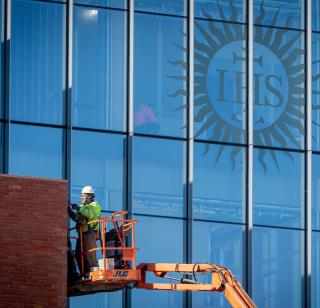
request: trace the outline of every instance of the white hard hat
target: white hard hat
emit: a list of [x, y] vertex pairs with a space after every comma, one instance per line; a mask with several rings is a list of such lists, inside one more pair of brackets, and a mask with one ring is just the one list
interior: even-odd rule
[[92, 186], [84, 186], [82, 189], [82, 194], [94, 194], [94, 190], [93, 190]]

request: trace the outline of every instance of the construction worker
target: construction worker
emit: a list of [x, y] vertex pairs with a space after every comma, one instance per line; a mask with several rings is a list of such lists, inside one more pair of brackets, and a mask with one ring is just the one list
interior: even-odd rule
[[[98, 203], [94, 201], [95, 194], [93, 188], [90, 186], [85, 186], [82, 190], [81, 198], [82, 202], [81, 206], [73, 204], [69, 210], [69, 214], [70, 218], [76, 222], [79, 235], [76, 246], [76, 257], [78, 265], [81, 272], [81, 251], [80, 232], [82, 231], [83, 248], [84, 260], [84, 274], [87, 275], [90, 273], [90, 268], [99, 266], [98, 264], [95, 252], [89, 252], [89, 250], [96, 248], [96, 242], [99, 237], [99, 222], [88, 223], [88, 222], [96, 220], [100, 218], [101, 211], [101, 207]], [[71, 211], [76, 209], [76, 212]]]

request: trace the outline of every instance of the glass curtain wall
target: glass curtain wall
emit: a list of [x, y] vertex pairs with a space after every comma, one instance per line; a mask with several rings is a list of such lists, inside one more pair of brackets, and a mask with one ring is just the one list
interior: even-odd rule
[[[105, 214], [121, 209], [128, 210], [138, 222], [137, 229], [138, 262], [215, 263], [229, 268], [249, 291], [258, 307], [305, 307], [308, 299], [305, 293], [307, 258], [312, 257], [311, 308], [320, 306], [320, 192], [320, 4], [317, 0], [293, 1], [253, 0], [253, 25], [249, 29], [248, 0], [219, 1], [215, 0], [74, 0], [71, 4], [66, 0], [11, 0], [11, 11], [7, 5], [8, 1], [2, 0], [1, 12], [2, 38], [7, 43], [1, 45], [0, 106], [0, 172], [10, 174], [69, 179], [71, 202], [80, 203], [81, 187], [92, 184]], [[230, 307], [222, 295], [200, 292], [191, 294], [133, 289], [129, 290], [70, 298], [69, 307], [188, 307]], [[307, 64], [311, 53], [312, 97], [307, 97]], [[308, 134], [312, 134], [311, 170], [308, 166]], [[312, 29], [306, 28], [307, 9], [312, 6]], [[253, 113], [253, 130], [248, 132], [249, 108]], [[253, 156], [248, 155], [250, 133], [253, 137]], [[249, 54], [248, 40], [252, 29], [253, 54]], [[306, 247], [307, 231], [312, 234], [312, 247]], [[310, 209], [312, 213], [312, 224], [306, 224], [306, 215]], [[312, 191], [312, 204], [307, 203], [306, 192]], [[253, 75], [248, 77], [248, 64], [253, 63]], [[247, 186], [251, 170], [253, 178], [253, 187]], [[312, 50], [307, 48], [311, 30]], [[189, 118], [189, 108], [193, 108], [194, 118]], [[249, 217], [252, 217], [253, 227], [249, 230]], [[306, 180], [312, 171], [312, 184]], [[311, 123], [312, 132], [308, 131], [307, 120]], [[252, 205], [248, 196], [251, 192], [253, 197]], [[254, 93], [247, 93], [251, 84]], [[191, 63], [194, 74], [189, 76]], [[188, 49], [193, 43], [193, 55]], [[307, 111], [310, 103], [312, 116]]]

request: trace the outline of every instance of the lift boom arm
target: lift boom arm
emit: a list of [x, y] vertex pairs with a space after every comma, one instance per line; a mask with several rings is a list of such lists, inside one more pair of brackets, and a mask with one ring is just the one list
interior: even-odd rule
[[[137, 269], [141, 271], [141, 279], [134, 287], [152, 290], [188, 291], [201, 291], [224, 292], [225, 296], [231, 305], [236, 308], [254, 308], [256, 306], [238, 281], [229, 270], [214, 264], [168, 264], [158, 263], [154, 264], [150, 263], [140, 264]], [[146, 281], [147, 272], [153, 272], [155, 276], [174, 280], [179, 282], [175, 283], [151, 283]], [[202, 274], [206, 273], [211, 275], [211, 283], [205, 283], [201, 282], [196, 279], [197, 274]], [[192, 279], [188, 278], [181, 278], [171, 277], [167, 275], [169, 273], [178, 273], [188, 275], [192, 275]]]

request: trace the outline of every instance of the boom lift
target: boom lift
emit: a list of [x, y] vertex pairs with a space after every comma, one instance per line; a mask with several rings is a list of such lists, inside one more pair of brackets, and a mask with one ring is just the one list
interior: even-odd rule
[[[101, 247], [90, 250], [90, 253], [95, 253], [100, 250], [103, 258], [99, 260], [99, 267], [91, 269], [89, 278], [77, 280], [74, 285], [68, 287], [68, 296], [77, 296], [100, 292], [108, 292], [120, 290], [127, 286], [144, 289], [153, 290], [188, 291], [200, 291], [223, 292], [232, 307], [241, 308], [254, 308], [256, 306], [238, 281], [228, 269], [215, 264], [176, 264], [154, 263], [143, 263], [137, 266], [136, 263], [136, 253], [138, 249], [135, 245], [134, 229], [137, 221], [135, 220], [124, 219], [127, 212], [123, 211], [113, 213], [111, 216], [104, 217], [96, 221], [87, 222], [88, 224], [99, 221], [101, 226]], [[210, 280], [210, 283], [198, 280], [199, 275], [207, 275]], [[152, 272], [156, 281], [147, 281], [148, 272]], [[82, 251], [81, 260], [81, 274], [83, 277], [84, 260]], [[80, 228], [80, 243], [82, 243], [82, 233]], [[161, 277], [165, 282], [158, 282]], [[168, 273], [173, 273], [174, 276], [169, 276]], [[169, 279], [173, 283], [166, 283]]]

